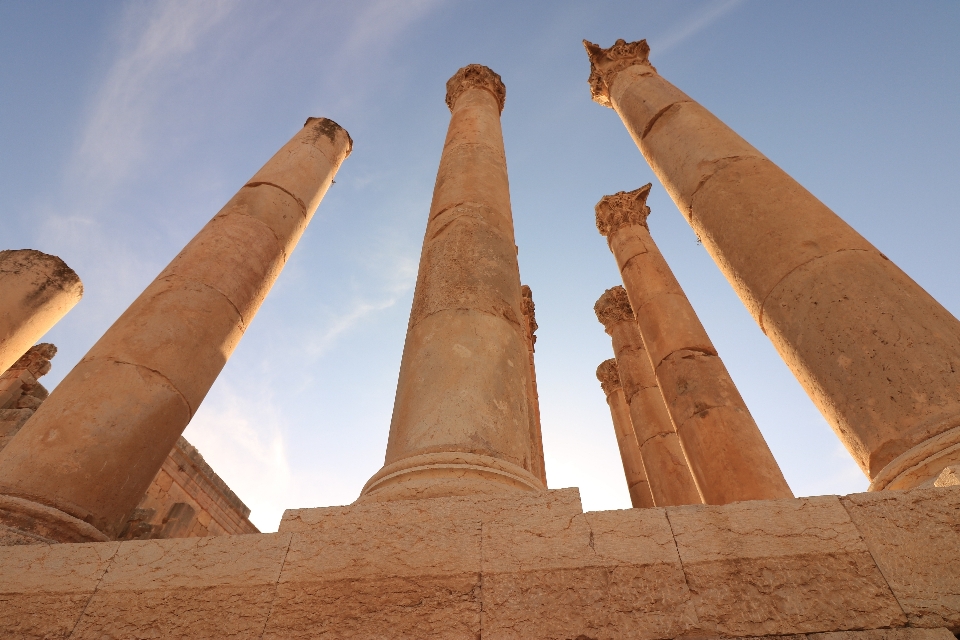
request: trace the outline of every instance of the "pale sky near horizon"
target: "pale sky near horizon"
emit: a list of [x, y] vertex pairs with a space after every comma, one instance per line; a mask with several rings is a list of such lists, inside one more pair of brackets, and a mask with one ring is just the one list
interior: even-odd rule
[[586, 510], [630, 507], [610, 417], [593, 371], [612, 349], [591, 308], [601, 293], [620, 281], [614, 261], [594, 226], [593, 206], [602, 195], [652, 182], [650, 229], [693, 303], [797, 496], [864, 491], [868, 483], [758, 328], [654, 177], [614, 112], [590, 101], [583, 37], [607, 47], [617, 39], [649, 39], [652, 62], [663, 76], [721, 118], [839, 214], [953, 312], [960, 315], [960, 179], [960, 2], [767, 2], [759, 0], [476, 2], [441, 0], [326, 2], [23, 2], [0, 0], [0, 249], [33, 248], [62, 257], [85, 281], [85, 299], [44, 338], [60, 348], [44, 384], [52, 389], [152, 279], [253, 173], [311, 116], [330, 117], [348, 130], [356, 143], [295, 253], [185, 434], [247, 505], [261, 530], [274, 531], [284, 508], [347, 504], [382, 464], [421, 241], [449, 112], [443, 101], [446, 81], [459, 67], [476, 61], [498, 71], [508, 89], [503, 124], [522, 281], [533, 288], [539, 326], [536, 359], [549, 487], [579, 487]]

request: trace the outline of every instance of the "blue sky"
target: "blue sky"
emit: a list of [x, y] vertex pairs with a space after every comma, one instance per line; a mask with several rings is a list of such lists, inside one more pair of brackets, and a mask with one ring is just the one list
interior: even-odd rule
[[612, 350], [591, 308], [601, 292], [619, 282], [615, 264], [593, 223], [593, 206], [601, 196], [653, 182], [651, 230], [707, 328], [797, 495], [865, 491], [867, 482], [743, 307], [650, 171], [614, 112], [590, 101], [583, 37], [607, 47], [616, 39], [648, 39], [660, 74], [711, 110], [847, 220], [956, 315], [960, 312], [960, 179], [960, 37], [960, 4], [953, 2], [768, 2], [759, 0], [479, 2], [433, 0], [328, 2], [0, 2], [0, 248], [32, 248], [61, 256], [85, 281], [85, 299], [45, 337], [61, 349], [44, 383], [51, 389], [176, 253], [308, 116], [329, 116], [351, 132], [355, 148], [248, 332], [185, 433], [249, 506], [260, 529], [274, 531], [284, 508], [348, 504], [381, 465], [426, 216], [449, 113], [443, 101], [445, 81], [461, 66], [477, 61], [500, 73], [508, 90], [503, 122], [522, 281], [533, 288], [539, 326], [536, 356], [548, 481], [552, 488], [579, 486], [586, 510], [629, 507], [610, 417], [593, 370]]

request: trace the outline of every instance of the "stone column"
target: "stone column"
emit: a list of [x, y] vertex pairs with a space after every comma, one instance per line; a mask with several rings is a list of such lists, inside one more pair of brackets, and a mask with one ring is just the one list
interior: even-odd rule
[[606, 291], [597, 302], [594, 308], [598, 319], [612, 339], [619, 375], [639, 449], [654, 501], [657, 506], [672, 506], [688, 504], [701, 504], [702, 500], [691, 472], [669, 413], [666, 407], [625, 290], [620, 285]]
[[760, 326], [877, 490], [910, 488], [936, 478], [942, 469], [960, 459], [960, 322], [863, 237], [803, 187], [703, 107], [658, 75], [649, 61], [646, 41], [627, 43], [621, 40], [608, 50], [586, 43], [592, 66], [590, 81], [595, 101], [615, 109], [659, 179]]
[[28, 249], [0, 251], [0, 374], [12, 365], [71, 309], [80, 301], [84, 288], [77, 274], [58, 257]]
[[532, 289], [527, 285], [521, 285], [523, 315], [525, 320], [528, 344], [530, 385], [529, 395], [531, 434], [533, 449], [533, 472], [546, 487], [546, 478], [542, 444], [542, 434], [540, 417], [539, 400], [535, 369], [535, 345], [537, 338], [535, 332], [538, 327], [535, 316], [535, 305], [532, 298]]
[[656, 506], [643, 462], [637, 436], [634, 429], [621, 382], [617, 359], [608, 359], [599, 365], [596, 372], [597, 377], [605, 394], [609, 406], [632, 505], [636, 509]]
[[708, 504], [722, 504], [746, 500], [789, 498], [792, 494], [764, 439], [692, 307], [649, 233], [645, 222], [650, 210], [645, 203], [651, 184], [631, 192], [606, 196], [596, 205], [596, 223], [616, 259], [645, 346], [667, 408], [682, 445], [685, 456], [704, 502]]
[[172, 449], [243, 334], [278, 275], [352, 145], [347, 132], [329, 119], [310, 118], [302, 129], [264, 165], [140, 295], [51, 394], [0, 455], [0, 523], [49, 540], [67, 541], [115, 538]]
[[543, 455], [531, 437], [529, 348], [524, 316], [500, 119], [506, 92], [499, 76], [482, 65], [470, 65], [459, 70], [447, 83], [447, 103], [452, 115], [439, 166], [423, 247], [401, 366], [384, 467], [369, 480], [361, 494], [360, 500], [385, 500], [452, 495], [544, 490], [535, 461]]

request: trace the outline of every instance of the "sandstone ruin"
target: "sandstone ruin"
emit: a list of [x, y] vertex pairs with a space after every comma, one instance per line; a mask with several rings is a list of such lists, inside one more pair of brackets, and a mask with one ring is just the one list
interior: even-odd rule
[[[602, 198], [596, 212], [625, 284], [606, 293], [595, 308], [617, 356], [598, 370], [613, 418], [635, 509], [583, 513], [577, 489], [547, 490], [533, 359], [535, 322], [531, 292], [520, 283], [500, 122], [506, 91], [499, 75], [481, 65], [464, 66], [446, 85], [451, 117], [427, 224], [384, 464], [350, 506], [286, 510], [276, 534], [117, 541], [121, 529], [236, 344], [351, 147], [348, 134], [330, 121], [313, 119], [247, 184], [138, 299], [0, 452], [0, 519], [6, 543], [42, 543], [0, 547], [0, 630], [9, 637], [506, 638], [749, 638], [772, 636], [819, 640], [951, 640], [960, 629], [960, 490], [957, 486], [959, 383], [951, 360], [960, 349], [958, 321], [829, 210], [709, 113], [660, 77], [647, 59], [647, 44], [619, 41], [609, 50], [587, 43], [594, 100], [616, 109], [655, 172], [772, 341], [873, 482], [871, 493], [794, 499], [735, 386], [645, 225], [647, 187]], [[121, 476], [120, 460], [137, 464]], [[855, 348], [870, 344], [871, 359]]]

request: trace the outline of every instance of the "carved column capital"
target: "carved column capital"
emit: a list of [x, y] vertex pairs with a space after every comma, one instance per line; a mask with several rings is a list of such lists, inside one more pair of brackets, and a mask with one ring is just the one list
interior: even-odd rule
[[619, 368], [616, 359], [612, 358], [601, 363], [596, 370], [596, 375], [605, 394], [609, 396], [617, 390], [622, 388], [620, 377]]
[[613, 326], [620, 322], [627, 321], [631, 322], [635, 321], [635, 316], [624, 288], [619, 285], [605, 291], [603, 295], [598, 299], [594, 307], [597, 318], [604, 326], [607, 333], [611, 332]]
[[636, 224], [647, 227], [647, 218], [650, 213], [650, 208], [645, 204], [653, 184], [648, 184], [633, 191], [627, 192], [622, 191], [612, 195], [605, 196], [595, 205], [596, 225], [601, 235], [608, 236], [622, 226]]
[[531, 350], [533, 350], [537, 338], [535, 332], [538, 328], [535, 316], [535, 305], [532, 298], [532, 289], [527, 285], [521, 285], [521, 297], [522, 313], [526, 320], [531, 343]]
[[591, 64], [591, 72], [588, 80], [593, 100], [601, 105], [612, 108], [609, 91], [617, 74], [621, 71], [632, 66], [639, 65], [647, 66], [655, 72], [656, 70], [650, 63], [648, 59], [650, 48], [645, 40], [628, 43], [619, 38], [608, 50], [586, 40], [583, 41], [588, 56]]
[[39, 378], [49, 372], [51, 368], [50, 360], [56, 355], [57, 351], [56, 346], [50, 343], [41, 343], [32, 347], [11, 366], [9, 371], [21, 371], [25, 370], [29, 371], [35, 378]]
[[500, 76], [486, 66], [477, 64], [470, 64], [458, 70], [447, 82], [446, 104], [452, 111], [456, 101], [463, 92], [470, 89], [483, 89], [488, 91], [496, 98], [501, 114], [504, 106], [506, 90]]

